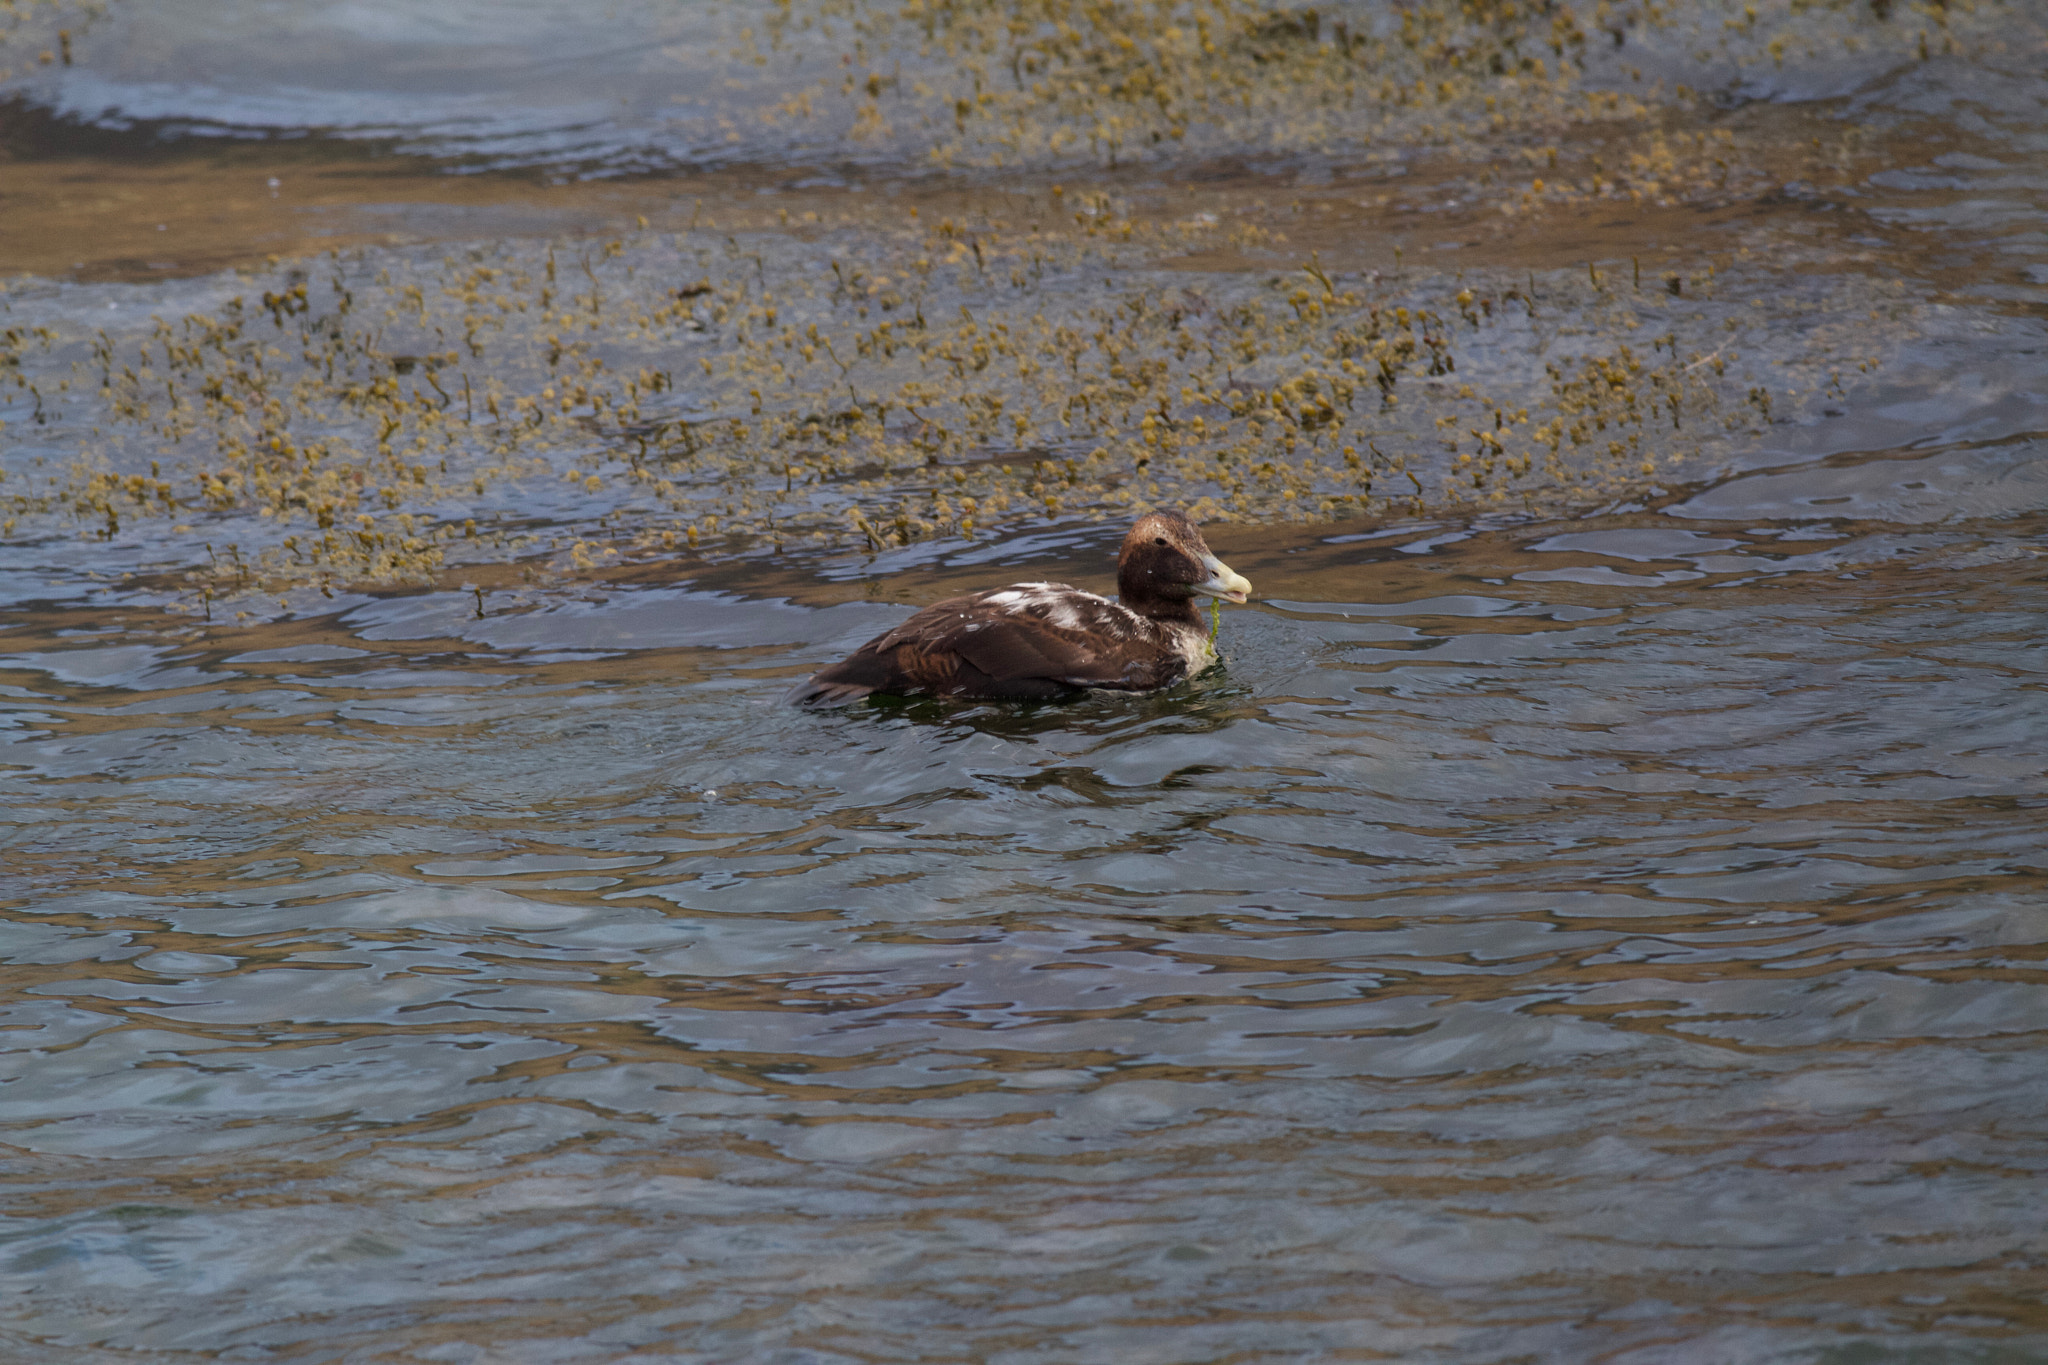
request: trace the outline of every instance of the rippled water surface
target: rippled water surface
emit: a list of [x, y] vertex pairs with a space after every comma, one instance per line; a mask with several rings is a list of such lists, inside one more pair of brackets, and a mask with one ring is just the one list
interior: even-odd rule
[[[2013, 55], [1751, 75], [1784, 102], [1894, 130], [1896, 155], [1839, 188], [1786, 184], [1739, 208], [1579, 222], [1622, 279], [1630, 241], [1659, 233], [1660, 250], [1717, 252], [1734, 300], [1828, 274], [1913, 302], [1871, 342], [1876, 373], [1837, 377], [1685, 484], [1571, 510], [1381, 505], [1351, 522], [1212, 526], [1210, 538], [1257, 587], [1223, 612], [1220, 668], [1168, 692], [1051, 706], [894, 702], [805, 712], [781, 695], [798, 678], [947, 593], [1028, 576], [1109, 590], [1120, 527], [1055, 516], [864, 556], [841, 547], [543, 571], [540, 560], [453, 568], [432, 585], [339, 587], [236, 614], [181, 578], [200, 534], [36, 525], [0, 547], [0, 1355], [29, 1362], [2020, 1362], [2048, 1358], [2048, 118]], [[19, 78], [11, 128], [152, 120], [168, 171], [198, 201], [256, 162], [177, 160], [195, 129], [300, 128], [420, 155], [454, 141], [564, 177], [638, 166], [674, 77], [653, 46], [710, 41], [695, 10], [621, 6], [609, 19], [634, 42], [608, 84], [605, 36], [541, 4], [441, 12], [424, 30], [379, 7], [277, 6], [227, 25], [203, 62], [184, 5], [117, 7], [75, 55]], [[6, 295], [7, 326], [67, 325], [82, 309], [128, 317], [232, 284], [208, 247], [132, 270], [101, 241], [95, 282], [37, 275]], [[557, 231], [550, 214], [611, 212], [596, 198], [532, 184], [494, 187], [495, 213], [418, 236]], [[5, 397], [8, 493], [59, 440], [25, 382]], [[1478, 245], [1472, 218], [1439, 199], [1392, 221], [1411, 251]], [[1331, 268], [1364, 271], [1383, 240], [1338, 221], [1294, 230]], [[1561, 230], [1486, 247], [1490, 269], [1560, 269], [1579, 245]], [[337, 58], [306, 45], [345, 30], [362, 81], [336, 85]], [[1131, 192], [1198, 195], [1153, 169]], [[104, 153], [24, 154], [28, 172]], [[40, 223], [73, 209], [17, 190]]]
[[1902, 534], [1803, 542], [1626, 525], [1460, 541], [1249, 542], [1234, 557], [1273, 597], [1225, 618], [1227, 669], [1165, 695], [1036, 709], [936, 706], [815, 716], [777, 704], [788, 677], [901, 613], [871, 602], [812, 609], [667, 586], [481, 619], [455, 594], [370, 603], [322, 620], [168, 645], [94, 644], [78, 610], [17, 623], [8, 667], [9, 1141], [17, 1195], [6, 1254], [17, 1343], [243, 1359], [680, 1360], [1801, 1359], [1840, 1343], [2048, 1341], [2040, 1303], [2047, 719], [2040, 540]]

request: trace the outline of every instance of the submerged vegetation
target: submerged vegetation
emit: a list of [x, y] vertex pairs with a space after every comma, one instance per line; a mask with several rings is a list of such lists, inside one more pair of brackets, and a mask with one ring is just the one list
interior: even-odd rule
[[[452, 563], [518, 557], [572, 571], [646, 553], [735, 554], [810, 545], [876, 549], [1173, 503], [1204, 520], [1326, 519], [1389, 511], [1537, 512], [1705, 474], [1772, 423], [1797, 418], [1883, 365], [1920, 308], [1904, 287], [1852, 275], [1791, 280], [1732, 249], [1679, 266], [1342, 270], [1290, 240], [1287, 208], [1159, 213], [1096, 188], [1063, 189], [1047, 172], [1018, 193], [969, 196], [952, 216], [864, 208], [717, 224], [707, 215], [588, 240], [350, 251], [219, 277], [140, 323], [100, 326], [68, 287], [24, 281], [0, 297], [0, 518], [9, 536], [75, 536], [137, 548], [131, 565], [190, 564], [204, 597], [432, 577]], [[1340, 150], [1357, 164], [1424, 146], [1484, 169], [1451, 187], [1500, 223], [1585, 200], [1680, 205], [1751, 192], [1767, 180], [1732, 132], [1664, 124], [1705, 97], [1635, 63], [1778, 61], [1824, 36], [1894, 53], [1982, 38], [2001, 6], [1792, 3], [1745, 7], [1715, 29], [1722, 7], [1465, 3], [1285, 11], [1233, 0], [1139, 4], [781, 1], [760, 31], [763, 63], [803, 44], [843, 50], [829, 86], [792, 99], [774, 117], [837, 119], [854, 142], [905, 138], [949, 166]], [[1575, 126], [1648, 120], [1622, 144], [1576, 140]]]
[[0, 0], [0, 81], [21, 71], [58, 64], [68, 66], [72, 64], [74, 44], [84, 31], [107, 13], [108, 0]]
[[[535, 520], [571, 524], [570, 562], [608, 553], [804, 542], [884, 546], [1066, 515], [1125, 517], [1133, 507], [1172, 501], [1209, 520], [1329, 518], [1377, 506], [1518, 508], [1614, 496], [1650, 477], [1680, 477], [1840, 378], [1836, 336], [1807, 330], [1812, 357], [1791, 357], [1767, 340], [1843, 310], [1849, 288], [1724, 300], [1712, 267], [1645, 280], [1591, 271], [1410, 281], [1334, 276], [1317, 264], [1216, 275], [1161, 269], [1161, 257], [1218, 236], [1279, 251], [1261, 230], [1187, 223], [1141, 228], [1096, 199], [1068, 232], [944, 221], [926, 230], [644, 233], [574, 248], [501, 245], [449, 254], [365, 252], [277, 270], [208, 311], [155, 319], [142, 337], [8, 330], [4, 365], [44, 445], [66, 430], [91, 432], [78, 461], [3, 485], [10, 528], [57, 515], [108, 541], [142, 518], [170, 518], [216, 545], [208, 571], [242, 580], [330, 582], [430, 574], [449, 557], [528, 548]], [[1855, 341], [1873, 344], [1871, 296]]]
[[[1695, 121], [1750, 74], [1818, 58], [1873, 68], [2008, 41], [2013, 8], [2002, 0], [1751, 0], [1681, 4], [1671, 0], [1405, 0], [1401, 3], [1272, 4], [1269, 0], [775, 0], [749, 54], [758, 65], [824, 63], [831, 72], [781, 105], [789, 120], [821, 119], [857, 141], [891, 144], [945, 166], [979, 166], [1308, 153], [1355, 160], [1385, 149], [1435, 146], [1484, 160], [1556, 157], [1550, 140], [1571, 126]], [[1721, 148], [1702, 143], [1687, 172], [1717, 182], [1730, 168]]]

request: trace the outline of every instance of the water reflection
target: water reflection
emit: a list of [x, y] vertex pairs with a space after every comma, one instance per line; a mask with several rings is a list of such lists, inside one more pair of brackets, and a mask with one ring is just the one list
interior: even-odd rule
[[1220, 668], [1161, 692], [1128, 696], [1089, 693], [1042, 703], [996, 704], [928, 698], [875, 697], [852, 714], [874, 721], [886, 718], [940, 729], [951, 740], [979, 734], [1001, 740], [1019, 740], [1067, 732], [1101, 737], [1106, 742], [1128, 742], [1163, 733], [1195, 734], [1216, 732], [1245, 713], [1250, 689], [1230, 681], [1227, 671]]
[[[1391, 1351], [1405, 1359], [1618, 1358], [1782, 1359], [1890, 1341], [2042, 1342], [2024, 1265], [2038, 1255], [2043, 916], [2039, 525], [1950, 526], [2016, 547], [2016, 555], [1949, 570], [1941, 546], [1851, 579], [1728, 567], [1773, 552], [1772, 528], [1704, 534], [1627, 517], [1478, 534], [1432, 551], [1278, 536], [1232, 548], [1279, 600], [1225, 615], [1226, 670], [1164, 694], [1038, 708], [915, 704], [819, 715], [776, 702], [846, 628], [831, 611], [662, 588], [476, 622], [502, 644], [450, 637], [434, 596], [180, 644], [93, 643], [24, 621], [7, 667], [8, 1141], [20, 1155], [6, 1265], [14, 1330], [38, 1352], [123, 1348], [312, 1358], [565, 1359], [1186, 1359]], [[1702, 563], [1701, 579], [1635, 588], [1546, 577], [1542, 565], [1602, 558], [1635, 569]], [[721, 647], [687, 643], [718, 621], [742, 622]], [[647, 647], [595, 647], [663, 619]]]

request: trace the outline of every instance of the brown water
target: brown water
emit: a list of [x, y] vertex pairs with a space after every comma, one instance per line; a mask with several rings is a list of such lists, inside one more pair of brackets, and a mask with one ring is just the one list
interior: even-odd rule
[[[1406, 261], [1442, 243], [1555, 301], [1580, 243], [1608, 233], [1607, 269], [1713, 257], [1730, 300], [1890, 291], [1882, 363], [1733, 444], [1722, 467], [1594, 509], [1379, 508], [1350, 522], [1215, 526], [1209, 538], [1258, 595], [1222, 616], [1223, 667], [1170, 692], [1044, 707], [903, 703], [819, 715], [779, 704], [789, 682], [943, 594], [1041, 575], [1106, 590], [1119, 526], [1054, 516], [888, 550], [650, 557], [606, 574], [532, 556], [455, 565], [433, 586], [361, 586], [201, 612], [186, 579], [194, 538], [144, 521], [102, 541], [38, 520], [0, 546], [0, 1131], [9, 1201], [0, 1229], [0, 1354], [26, 1361], [841, 1362], [2021, 1362], [2048, 1356], [2048, 631], [2047, 128], [2039, 89], [1957, 61], [1740, 112], [1767, 133], [1849, 115], [1877, 131], [1842, 178], [1622, 221], [1586, 206], [1498, 237], [1449, 202], [1467, 181], [1418, 163], [1416, 196], [1379, 203], [1336, 175], [1260, 199], [1256, 170], [1204, 188], [1152, 167], [1123, 187], [1137, 201], [1268, 211], [1335, 269], [1367, 271], [1397, 226]], [[331, 199], [372, 268], [399, 269], [428, 237], [482, 238], [515, 253], [529, 234], [782, 185], [746, 223], [773, 262], [776, 210], [880, 193], [874, 184], [792, 188], [782, 163], [586, 185], [446, 174], [485, 152], [404, 160], [433, 130], [318, 151], [374, 188]], [[275, 249], [259, 195], [226, 248], [194, 226], [160, 257], [78, 223], [78, 267], [18, 253], [6, 325], [123, 318], [242, 285], [204, 273]], [[57, 169], [155, 178], [197, 205], [281, 142], [202, 155], [187, 141], [38, 146], [34, 213], [67, 222]], [[155, 89], [153, 118], [186, 117], [149, 73], [170, 6], [116, 12], [69, 70]], [[53, 435], [13, 389], [0, 438], [15, 487], [99, 413]], [[524, 162], [562, 173], [652, 159], [641, 131]], [[902, 174], [903, 194], [929, 206], [993, 191]], [[606, 518], [540, 490], [532, 504], [576, 536]], [[556, 10], [507, 8], [532, 46], [561, 41]], [[194, 76], [188, 101], [230, 123], [244, 107]], [[1198, 257], [1157, 266], [1228, 279], [1245, 261]], [[1806, 354], [1791, 336], [1758, 342], [1760, 365]], [[1474, 341], [1460, 373], [1510, 364]], [[22, 88], [61, 111], [66, 85]], [[437, 35], [482, 32], [458, 9]]]

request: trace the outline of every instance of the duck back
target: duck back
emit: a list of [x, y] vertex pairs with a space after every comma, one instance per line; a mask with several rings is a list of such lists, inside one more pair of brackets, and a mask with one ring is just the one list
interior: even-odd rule
[[[798, 685], [790, 700], [812, 705], [842, 705], [875, 693], [940, 695], [993, 700], [1050, 700], [1093, 687], [1143, 691], [1171, 684], [1187, 674], [1196, 657], [1182, 630], [1147, 620], [1106, 599], [1061, 583], [1029, 583], [948, 599], [922, 609], [894, 629], [868, 642], [847, 658]], [[1206, 640], [1198, 630], [1192, 643], [1206, 653]]]

